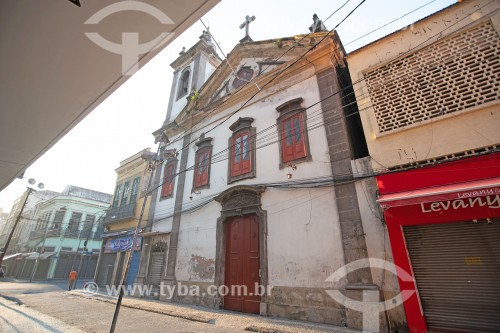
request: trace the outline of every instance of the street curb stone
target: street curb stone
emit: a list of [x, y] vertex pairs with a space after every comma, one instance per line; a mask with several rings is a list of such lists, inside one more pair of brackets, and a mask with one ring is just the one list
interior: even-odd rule
[[[133, 300], [125, 299], [122, 302], [122, 306], [135, 309], [162, 314], [183, 319], [205, 323], [209, 324], [214, 322], [214, 318], [201, 315], [197, 314], [187, 314], [169, 310], [156, 308], [143, 304], [134, 304]], [[114, 304], [116, 303], [116, 299], [112, 297], [108, 297], [100, 295], [94, 295], [90, 296], [84, 293], [76, 291], [67, 291], [66, 293], [76, 296], [87, 298], [91, 298], [100, 301], [109, 303]]]

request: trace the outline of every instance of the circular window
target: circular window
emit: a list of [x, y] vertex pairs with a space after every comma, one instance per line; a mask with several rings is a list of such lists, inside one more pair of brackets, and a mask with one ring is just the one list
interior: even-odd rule
[[237, 76], [233, 81], [232, 86], [236, 89], [245, 85], [246, 84], [252, 79], [254, 72], [251, 68], [247, 67], [243, 67], [238, 71]]

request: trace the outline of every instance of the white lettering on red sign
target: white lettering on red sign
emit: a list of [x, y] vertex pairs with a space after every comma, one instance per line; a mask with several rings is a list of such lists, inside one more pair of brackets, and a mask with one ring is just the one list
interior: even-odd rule
[[500, 208], [500, 195], [497, 195], [492, 196], [478, 197], [472, 198], [451, 200], [445, 201], [433, 202], [425, 203], [421, 203], [421, 209], [423, 213], [435, 212], [461, 209], [487, 206], [487, 208], [497, 209]]
[[469, 191], [467, 192], [458, 193], [458, 198], [475, 197], [479, 196], [492, 195], [500, 193], [500, 188], [496, 187], [496, 188], [485, 189]]

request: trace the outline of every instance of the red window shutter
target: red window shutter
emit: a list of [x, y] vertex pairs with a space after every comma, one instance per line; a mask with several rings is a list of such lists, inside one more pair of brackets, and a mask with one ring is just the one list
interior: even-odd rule
[[282, 148], [283, 162], [287, 162], [293, 160], [294, 158], [294, 150], [293, 139], [292, 126], [291, 128], [292, 123], [290, 118], [289, 118], [282, 120]]
[[282, 152], [283, 162], [287, 162], [301, 158], [305, 157], [307, 155], [304, 137], [304, 128], [302, 120], [302, 115], [300, 113], [284, 119], [281, 124], [282, 136]]
[[242, 150], [241, 137], [238, 135], [233, 138], [232, 143], [232, 149], [233, 153], [232, 162], [232, 176], [237, 176], [241, 174], [241, 166]]
[[165, 166], [164, 175], [164, 181], [162, 189], [162, 197], [168, 196], [172, 194], [173, 192], [174, 180], [174, 176], [176, 168], [176, 164], [175, 162], [171, 162]]
[[197, 162], [195, 172], [195, 182], [194, 186], [197, 187], [209, 184], [208, 183], [208, 179], [210, 163], [210, 149], [205, 149], [199, 151], [197, 155]]
[[232, 153], [231, 160], [231, 176], [238, 176], [247, 173], [251, 172], [252, 167], [251, 162], [252, 156], [250, 131], [245, 131], [233, 137], [232, 142], [231, 149]]
[[231, 159], [231, 176], [235, 176], [239, 175], [240, 169], [240, 164], [239, 162], [241, 157], [239, 145], [236, 144], [238, 137], [233, 137], [232, 141], [231, 142], [231, 150], [232, 154]]
[[207, 185], [208, 183], [209, 172], [210, 166], [210, 161], [211, 157], [210, 154], [210, 150], [207, 149], [204, 153], [203, 162], [203, 167], [201, 181], [201, 185]]
[[202, 154], [199, 152], [198, 151], [197, 158], [195, 172], [195, 177], [194, 186], [196, 187], [200, 186], [201, 181], [201, 177], [200, 174], [202, 171], [201, 158]]
[[299, 113], [292, 118], [293, 137], [294, 147], [294, 159], [302, 158], [306, 156], [306, 150], [304, 137], [305, 137], [304, 129], [302, 119], [302, 114]]
[[251, 133], [247, 132], [241, 135], [242, 141], [241, 147], [242, 151], [241, 168], [241, 174], [249, 173], [251, 170], [251, 153], [252, 155], [251, 146], [251, 141], [250, 134]]

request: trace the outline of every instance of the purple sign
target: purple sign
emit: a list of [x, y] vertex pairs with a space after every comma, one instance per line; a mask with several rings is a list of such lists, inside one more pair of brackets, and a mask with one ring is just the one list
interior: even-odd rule
[[[104, 253], [122, 252], [130, 249], [133, 237], [129, 236], [130, 237], [118, 238], [108, 238], [105, 243], [104, 248]], [[138, 237], [135, 242], [134, 251], [136, 251], [140, 250], [141, 242], [142, 238]]]

